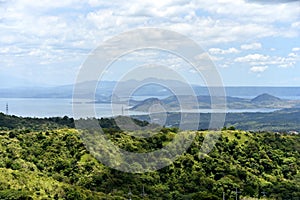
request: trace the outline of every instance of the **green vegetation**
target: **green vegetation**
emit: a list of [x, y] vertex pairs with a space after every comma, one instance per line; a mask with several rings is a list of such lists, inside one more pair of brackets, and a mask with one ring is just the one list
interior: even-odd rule
[[[246, 197], [261, 198], [264, 191], [267, 199], [291, 199], [300, 196], [300, 135], [277, 134], [269, 132], [250, 132], [234, 130], [234, 127], [224, 128], [215, 148], [207, 156], [199, 157], [201, 144], [208, 131], [197, 131], [194, 142], [185, 154], [181, 155], [173, 164], [158, 171], [140, 174], [125, 173], [111, 169], [98, 162], [86, 149], [80, 136], [80, 132], [70, 127], [70, 118], [58, 118], [57, 123], [50, 119], [36, 120], [5, 116], [6, 123], [5, 127], [1, 119], [0, 144], [0, 199], [129, 199], [128, 194], [131, 189], [133, 199], [142, 199], [141, 195], [143, 186], [146, 194], [145, 199], [221, 199], [224, 191], [227, 199], [234, 199], [236, 187], [240, 190], [240, 197]], [[107, 125], [104, 132], [115, 144], [129, 151], [144, 152], [151, 151], [162, 147], [178, 133], [178, 128], [163, 128], [152, 138], [138, 139], [118, 129], [112, 119], [103, 119], [99, 122]], [[24, 128], [23, 124], [31, 128]], [[38, 128], [40, 124], [43, 129]]]
[[[300, 117], [300, 108], [292, 108], [290, 109], [284, 109], [268, 113], [259, 112], [231, 113], [226, 114], [225, 122], [225, 126], [229, 127], [233, 126], [238, 129], [242, 130], [255, 131], [266, 131], [283, 132], [296, 131], [300, 132], [300, 125], [299, 121]], [[167, 114], [166, 125], [173, 127], [179, 126], [179, 121], [180, 123], [182, 113], [170, 112]], [[201, 113], [200, 118], [199, 129], [204, 130], [208, 129], [211, 118], [211, 113]], [[141, 120], [151, 121], [149, 115], [137, 115], [134, 118]], [[190, 115], [189, 119], [198, 118], [196, 117], [197, 113], [183, 113], [186, 115]]]

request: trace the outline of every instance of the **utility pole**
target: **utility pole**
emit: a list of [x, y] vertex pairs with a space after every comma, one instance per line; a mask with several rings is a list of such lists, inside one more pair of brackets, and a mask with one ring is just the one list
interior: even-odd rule
[[9, 112], [8, 107], [8, 103], [6, 103], [6, 114], [7, 116]]
[[142, 193], [141, 195], [143, 199], [145, 198], [146, 194], [144, 189], [144, 185], [143, 184]]
[[225, 192], [223, 192], [223, 200], [225, 200]]
[[236, 192], [235, 190], [236, 196], [236, 198], [234, 199], [238, 200], [238, 194], [242, 192], [238, 192], [238, 188], [236, 186]]
[[129, 188], [128, 197], [129, 195], [129, 200], [131, 200], [132, 195], [131, 188]]

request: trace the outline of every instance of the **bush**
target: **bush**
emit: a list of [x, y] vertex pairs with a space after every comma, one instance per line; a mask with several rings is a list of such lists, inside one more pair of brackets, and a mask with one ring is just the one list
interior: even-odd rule
[[0, 199], [3, 200], [30, 200], [33, 198], [31, 197], [30, 197], [29, 193], [25, 191], [19, 190], [9, 189], [4, 190], [0, 191]]

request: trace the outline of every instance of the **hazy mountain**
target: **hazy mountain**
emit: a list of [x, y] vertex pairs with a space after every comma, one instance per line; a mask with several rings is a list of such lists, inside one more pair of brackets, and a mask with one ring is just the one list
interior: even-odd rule
[[[140, 96], [147, 96], [162, 97], [184, 95], [191, 95], [191, 87], [194, 91], [196, 96], [202, 96], [204, 102], [207, 102], [206, 98], [210, 99], [209, 89], [207, 87], [195, 85], [191, 85], [175, 80], [164, 80], [151, 78], [139, 81], [137, 80], [129, 80], [121, 82], [111, 81], [102, 81], [97, 83], [96, 81], [90, 81], [76, 84], [76, 87], [83, 98], [87, 96], [91, 93], [95, 93], [96, 100], [106, 99], [111, 96], [116, 95], [119, 97], [128, 97], [129, 95]], [[1, 83], [0, 90], [0, 97], [13, 98], [31, 97], [32, 98], [72, 98], [74, 86], [74, 84], [53, 87], [41, 85], [35, 86], [23, 80], [9, 79], [12, 77], [1, 77], [0, 82]], [[300, 97], [300, 87], [225, 87], [226, 95], [230, 97], [240, 97], [250, 99], [265, 93], [282, 98], [286, 98], [298, 96]], [[241, 102], [245, 100], [228, 98], [227, 101]], [[95, 88], [97, 92], [94, 92]]]
[[[169, 112], [172, 111], [178, 111], [184, 109], [211, 109], [211, 96], [199, 96], [195, 97], [187, 95], [178, 96], [171, 96], [163, 99], [153, 98], [149, 98], [145, 100], [136, 103], [136, 105], [131, 108], [131, 110], [138, 111], [148, 112], [150, 108], [156, 105], [163, 106], [165, 110]], [[221, 108], [226, 100], [226, 105], [228, 109], [246, 109], [269, 108], [278, 109], [298, 107], [300, 100], [281, 100], [280, 98], [267, 94], [262, 94], [252, 99], [232, 97], [228, 97], [224, 98], [219, 96], [214, 97], [214, 108]]]

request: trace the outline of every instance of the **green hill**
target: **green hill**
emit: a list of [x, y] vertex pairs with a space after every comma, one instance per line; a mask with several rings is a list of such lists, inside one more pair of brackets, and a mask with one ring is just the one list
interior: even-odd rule
[[[0, 132], [0, 199], [128, 199], [129, 188], [132, 193], [132, 199], [140, 199], [143, 186], [147, 195], [144, 199], [221, 199], [224, 191], [227, 199], [234, 199], [236, 187], [241, 192], [239, 197], [250, 197], [257, 198], [262, 196], [262, 192], [266, 192], [266, 199], [291, 199], [300, 196], [300, 136], [270, 133], [266, 132], [256, 133], [226, 130], [222, 132], [221, 136], [212, 152], [202, 158], [199, 155], [201, 144], [208, 131], [196, 132], [196, 137], [192, 146], [171, 165], [155, 172], [139, 174], [125, 173], [111, 169], [98, 162], [86, 149], [77, 130], [69, 128], [58, 127], [38, 130], [19, 128], [7, 130], [3, 128]], [[150, 138], [136, 138], [120, 130], [106, 128], [105, 132], [107, 137], [117, 145], [126, 150], [136, 152], [146, 152], [161, 148], [169, 142], [177, 133], [177, 129], [162, 129], [154, 136]]]

